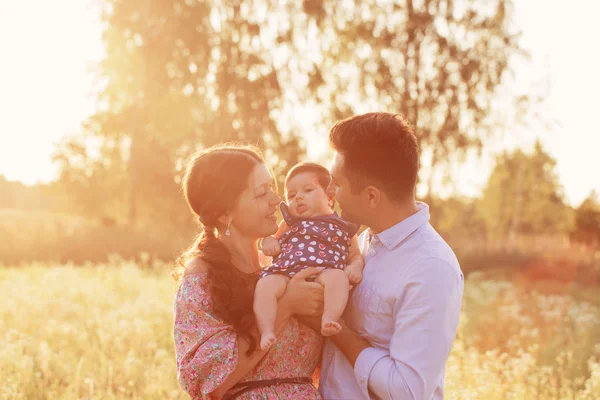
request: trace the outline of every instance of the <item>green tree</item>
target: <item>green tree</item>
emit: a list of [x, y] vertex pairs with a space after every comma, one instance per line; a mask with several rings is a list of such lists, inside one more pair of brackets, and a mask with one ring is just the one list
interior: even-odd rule
[[[274, 120], [280, 102], [281, 92], [269, 49], [259, 42], [260, 22], [256, 13], [245, 4], [229, 4], [169, 1], [158, 2], [105, 0], [102, 19], [107, 23], [103, 38], [107, 54], [98, 69], [104, 86], [98, 99], [103, 108], [88, 120], [84, 127], [84, 140], [97, 139], [96, 157], [87, 149], [80, 147], [81, 139], [70, 139], [57, 152], [56, 158], [61, 164], [61, 179], [87, 212], [112, 213], [118, 210], [132, 221], [138, 218], [169, 219], [188, 214], [178, 192], [180, 161], [199, 147], [225, 141], [244, 140], [268, 149], [269, 160], [279, 174], [296, 162], [302, 151], [295, 136], [281, 134]], [[105, 196], [113, 198], [98, 209]], [[126, 210], [122, 210], [123, 200], [127, 203]], [[104, 196], [94, 196], [105, 190]]]
[[[140, 218], [188, 218], [177, 189], [182, 159], [197, 148], [224, 141], [245, 140], [263, 147], [279, 178], [303, 155], [305, 144], [299, 138], [300, 128], [323, 131], [336, 120], [361, 111], [380, 109], [402, 113], [417, 129], [422, 150], [429, 155], [428, 164], [435, 168], [458, 159], [469, 149], [479, 149], [493, 122], [488, 113], [496, 89], [508, 75], [509, 59], [519, 52], [517, 32], [510, 29], [511, 0], [475, 1], [427, 0], [416, 2], [306, 0], [302, 2], [271, 0], [237, 0], [233, 2], [102, 0], [106, 56], [98, 68], [102, 90], [99, 97], [100, 110], [86, 122], [82, 138], [94, 144], [92, 151], [73, 153], [68, 142], [56, 153], [71, 196], [87, 204], [86, 192], [110, 195], [112, 200], [89, 207], [102, 214], [126, 213], [131, 221]], [[317, 126], [306, 127], [296, 111], [300, 106], [312, 108], [317, 115]], [[70, 140], [76, 148], [79, 140]]]
[[489, 237], [496, 239], [507, 239], [512, 242], [517, 234], [541, 235], [548, 234], [565, 233], [569, 231], [571, 222], [569, 208], [564, 204], [562, 190], [555, 173], [556, 161], [548, 154], [544, 150], [541, 143], [537, 141], [531, 154], [527, 154], [520, 150], [499, 155], [481, 199], [478, 203], [478, 207], [486, 225]]
[[40, 183], [33, 185], [26, 185], [19, 181], [8, 181], [4, 175], [0, 174], [0, 208], [11, 208], [23, 210], [55, 211], [57, 205], [57, 201], [52, 195], [52, 184]]
[[[469, 149], [480, 150], [485, 139], [496, 129], [497, 119], [492, 116], [494, 95], [507, 75], [511, 58], [523, 53], [518, 44], [518, 33], [512, 24], [513, 3], [509, 0], [458, 1], [448, 0], [400, 1], [361, 0], [340, 2], [336, 0], [304, 1], [304, 9], [310, 18], [306, 20], [298, 19], [301, 29], [296, 29], [297, 47], [304, 51], [302, 36], [315, 30], [313, 46], [308, 46], [308, 50], [318, 49], [316, 56], [306, 56], [305, 69], [309, 72], [319, 104], [327, 106], [321, 108], [326, 122], [370, 109], [382, 109], [402, 114], [415, 127], [427, 167], [444, 171], [450, 163], [461, 161]], [[433, 172], [426, 180], [429, 191], [432, 187]]]
[[452, 197], [445, 199], [429, 199], [428, 202], [432, 210], [432, 224], [441, 235], [452, 243], [466, 239], [471, 241], [478, 240], [485, 240], [486, 236], [486, 230], [485, 223], [476, 205], [476, 199], [471, 199], [460, 197]]
[[591, 246], [597, 246], [600, 242], [600, 200], [596, 192], [592, 191], [589, 195], [575, 211], [575, 222], [573, 230], [571, 233], [571, 238], [576, 241]]

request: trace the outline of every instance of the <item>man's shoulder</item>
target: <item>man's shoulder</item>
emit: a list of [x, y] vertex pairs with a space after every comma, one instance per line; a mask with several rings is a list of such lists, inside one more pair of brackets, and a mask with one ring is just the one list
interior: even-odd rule
[[458, 274], [462, 276], [460, 265], [455, 253], [448, 243], [444, 240], [429, 223], [423, 227], [421, 240], [416, 243], [416, 248], [414, 252], [413, 263], [418, 269], [428, 266], [437, 266], [450, 268]]
[[426, 224], [423, 228], [422, 233], [423, 239], [421, 243], [426, 253], [434, 257], [447, 258], [450, 260], [456, 258], [453, 250], [451, 247], [441, 235], [430, 224]]

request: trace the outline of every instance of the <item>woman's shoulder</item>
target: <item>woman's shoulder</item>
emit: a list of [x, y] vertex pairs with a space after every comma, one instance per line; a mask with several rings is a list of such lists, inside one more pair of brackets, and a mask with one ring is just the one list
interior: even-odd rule
[[184, 269], [184, 277], [191, 275], [204, 274], [208, 273], [210, 266], [207, 262], [198, 257], [196, 257], [186, 262]]
[[178, 301], [185, 303], [197, 304], [199, 299], [209, 297], [208, 272], [209, 264], [199, 258], [195, 258], [185, 264], [185, 269], [179, 288], [177, 296]]

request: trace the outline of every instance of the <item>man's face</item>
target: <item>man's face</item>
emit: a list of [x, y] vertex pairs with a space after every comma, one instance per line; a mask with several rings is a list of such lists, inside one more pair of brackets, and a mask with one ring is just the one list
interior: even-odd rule
[[363, 225], [367, 223], [365, 216], [366, 205], [360, 193], [356, 194], [352, 193], [350, 182], [344, 167], [344, 157], [336, 152], [330, 171], [332, 178], [329, 189], [334, 193], [342, 211], [342, 217], [348, 221]]

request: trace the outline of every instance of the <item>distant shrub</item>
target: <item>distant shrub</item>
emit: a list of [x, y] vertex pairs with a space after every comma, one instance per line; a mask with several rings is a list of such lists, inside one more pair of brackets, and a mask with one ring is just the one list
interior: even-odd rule
[[76, 263], [107, 261], [111, 254], [118, 254], [121, 258], [135, 260], [143, 264], [155, 259], [171, 261], [192, 242], [193, 233], [187, 231], [179, 231], [172, 226], [166, 227], [148, 223], [131, 226], [118, 224], [113, 220], [92, 221], [77, 217], [37, 212], [27, 212], [11, 210], [0, 210], [0, 263], [14, 265], [36, 261], [64, 263], [70, 261]]

